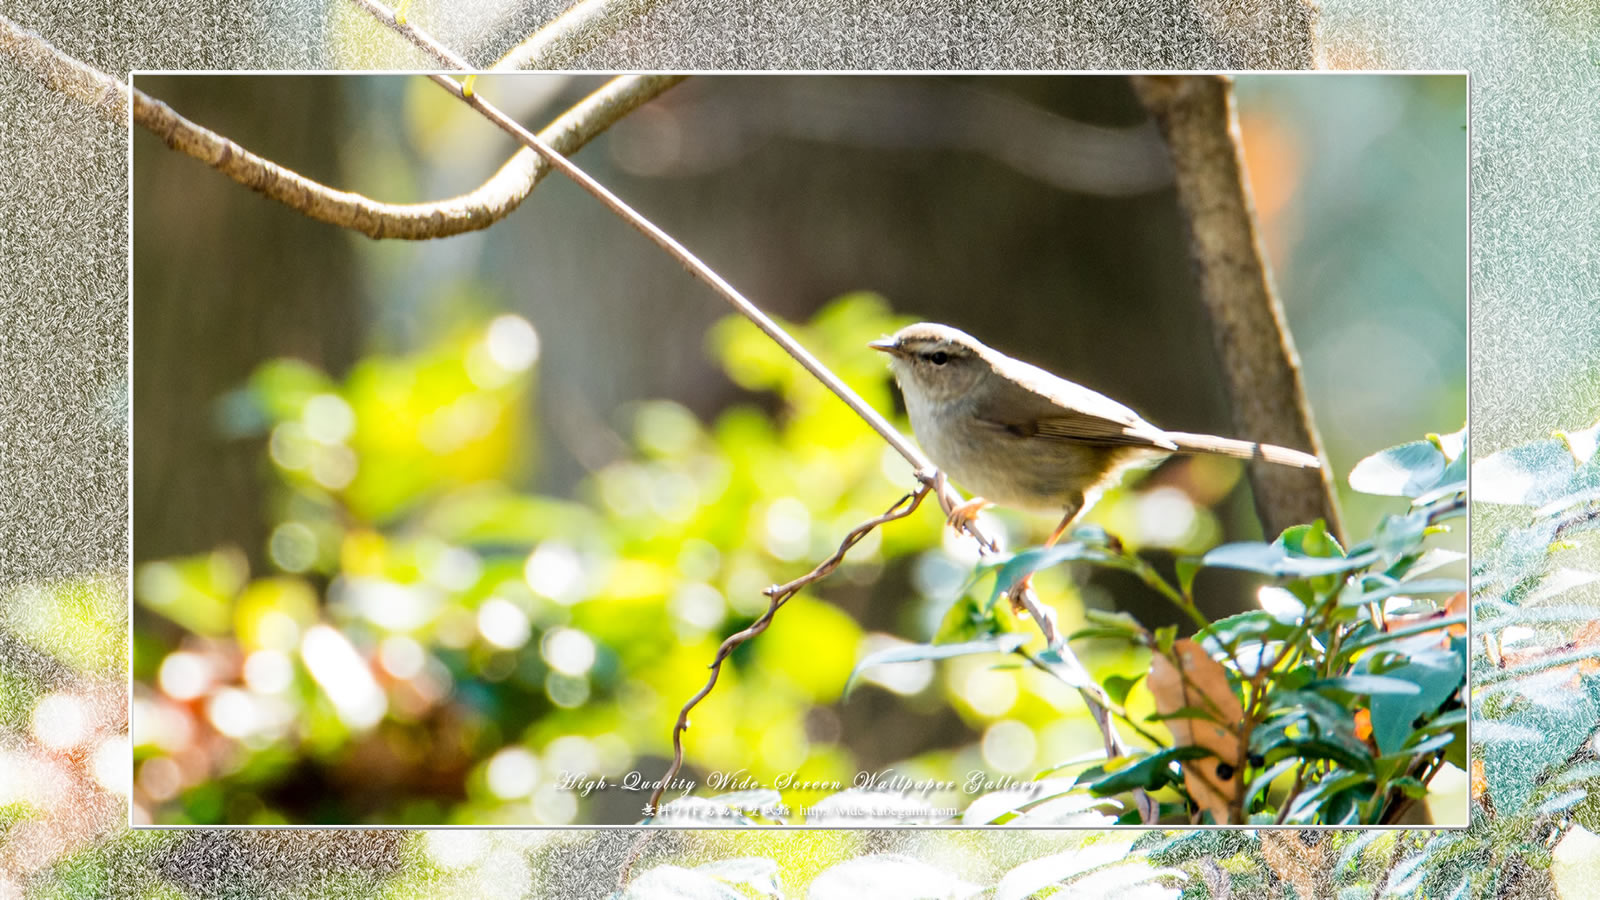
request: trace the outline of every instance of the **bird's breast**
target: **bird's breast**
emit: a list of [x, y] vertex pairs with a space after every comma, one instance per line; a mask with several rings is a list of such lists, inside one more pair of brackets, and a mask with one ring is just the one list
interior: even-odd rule
[[1117, 476], [1125, 463], [1145, 454], [1128, 447], [1109, 447], [1027, 437], [984, 422], [962, 404], [947, 404], [939, 411], [908, 400], [908, 413], [918, 440], [934, 463], [962, 489], [1002, 506], [1055, 513], [1069, 505], [1081, 502], [1081, 494]]

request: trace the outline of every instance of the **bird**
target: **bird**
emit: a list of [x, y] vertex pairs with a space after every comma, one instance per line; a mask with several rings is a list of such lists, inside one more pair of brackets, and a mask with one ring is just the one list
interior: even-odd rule
[[952, 509], [948, 523], [959, 530], [968, 526], [982, 509], [992, 505], [1059, 513], [1061, 517], [1045, 546], [1053, 546], [1081, 515], [1131, 467], [1153, 463], [1170, 455], [1206, 453], [1310, 469], [1321, 468], [1321, 460], [1312, 454], [1270, 444], [1160, 429], [1121, 402], [991, 348], [965, 332], [939, 323], [913, 324], [867, 346], [888, 354], [891, 371], [902, 393], [914, 433], [931, 460], [947, 476], [976, 496]]

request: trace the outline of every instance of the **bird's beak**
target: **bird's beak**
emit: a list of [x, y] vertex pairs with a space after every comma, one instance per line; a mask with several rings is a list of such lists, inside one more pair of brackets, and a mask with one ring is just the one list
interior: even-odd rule
[[895, 355], [903, 355], [903, 352], [896, 340], [892, 338], [884, 338], [867, 343], [867, 346], [873, 349]]

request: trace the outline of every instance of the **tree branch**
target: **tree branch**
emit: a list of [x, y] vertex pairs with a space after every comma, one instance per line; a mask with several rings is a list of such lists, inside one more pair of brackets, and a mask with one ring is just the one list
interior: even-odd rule
[[426, 32], [408, 22], [402, 23], [396, 15], [394, 10], [373, 0], [351, 0], [357, 5], [365, 9], [383, 24], [405, 37], [418, 47], [450, 68], [462, 70], [471, 70], [475, 68], [467, 60], [450, 50]]
[[38, 77], [49, 89], [62, 93], [87, 106], [106, 119], [118, 123], [126, 122], [128, 89], [118, 80], [59, 51], [38, 33], [22, 27], [5, 16], [0, 14], [0, 52], [14, 59], [26, 70]]
[[1332, 474], [1311, 416], [1302, 383], [1298, 357], [1272, 284], [1255, 229], [1252, 202], [1237, 141], [1237, 125], [1230, 78], [1210, 75], [1131, 76], [1136, 93], [1165, 136], [1173, 162], [1179, 203], [1188, 221], [1191, 248], [1231, 404], [1234, 425], [1244, 439], [1306, 449], [1324, 460], [1318, 471], [1263, 464], [1248, 467], [1258, 514], [1268, 538], [1293, 525], [1324, 519], [1331, 534], [1342, 535]]
[[[50, 88], [80, 101], [111, 121], [123, 121], [131, 102], [134, 122], [163, 139], [168, 146], [202, 161], [232, 179], [314, 219], [358, 231], [376, 239], [422, 240], [445, 237], [486, 228], [514, 211], [551, 169], [534, 150], [520, 149], [488, 180], [468, 194], [424, 204], [392, 204], [328, 187], [247, 150], [235, 142], [181, 116], [164, 103], [60, 52], [41, 36], [0, 15], [0, 52], [17, 60]], [[541, 132], [541, 139], [564, 154], [575, 152], [626, 115], [684, 79], [685, 75], [619, 75], [557, 118]], [[355, 0], [391, 27], [438, 46], [420, 30], [395, 23], [391, 12], [370, 0]], [[452, 61], [462, 60], [439, 47]]]
[[601, 45], [630, 21], [641, 16], [654, 4], [656, 0], [579, 0], [562, 14], [539, 29], [492, 66], [492, 71], [509, 71], [531, 69], [556, 69], [569, 66], [584, 54]]
[[[375, 239], [423, 240], [450, 236], [486, 228], [513, 212], [549, 172], [549, 166], [530, 150], [519, 150], [486, 183], [466, 194], [430, 203], [392, 204], [328, 187], [244, 149], [236, 143], [182, 117], [164, 103], [133, 90], [135, 122], [163, 139], [169, 146], [202, 161], [236, 181], [317, 220], [359, 231]], [[628, 113], [682, 80], [682, 75], [632, 75], [615, 78], [548, 125], [541, 134], [552, 145], [574, 152]]]
[[[434, 74], [427, 76], [531, 149], [643, 234], [708, 285], [833, 392], [912, 465], [922, 486], [917, 495], [933, 491], [947, 514], [959, 503], [953, 490], [924, 454], [856, 393], [760, 309], [690, 251], [540, 139], [478, 95], [466, 93], [461, 85], [446, 75]], [[1092, 682], [1056, 628], [1053, 613], [1039, 601], [1030, 586], [1013, 592], [1013, 600], [1028, 611], [1050, 646], [1060, 655], [1101, 728], [1108, 756], [1121, 755], [1123, 746], [1096, 684]], [[986, 555], [997, 551], [997, 544], [971, 523], [966, 530], [975, 538]], [[681, 746], [677, 746], [678, 727], [675, 731], [675, 762], [668, 774], [675, 774], [681, 763]], [[715, 670], [710, 681], [685, 709], [701, 701], [715, 683]], [[760, 630], [764, 630], [781, 602], [773, 604], [763, 619]], [[833, 570], [831, 565], [818, 576], [801, 578], [801, 587]], [[688, 727], [684, 716], [680, 716], [680, 727]], [[725, 656], [720, 651], [713, 670]], [[785, 586], [768, 591], [783, 591]]]

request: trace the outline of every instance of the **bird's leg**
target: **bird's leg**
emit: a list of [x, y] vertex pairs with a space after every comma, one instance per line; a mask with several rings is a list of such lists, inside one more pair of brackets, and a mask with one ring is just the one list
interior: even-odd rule
[[1044, 544], [1046, 548], [1054, 546], [1066, 532], [1076, 519], [1082, 508], [1069, 510], [1065, 515], [1058, 525]]
[[994, 505], [980, 496], [976, 496], [952, 508], [947, 518], [947, 523], [959, 533], [968, 530], [970, 525], [976, 521], [977, 516], [981, 510]]
[[[1054, 546], [1078, 517], [1088, 506], [1080, 500], [1075, 502], [1070, 502], [1063, 517], [1042, 547], [1047, 549]], [[1015, 585], [1008, 594], [1014, 612], [1020, 614], [1024, 609], [1021, 599], [1022, 594], [1032, 589], [1031, 572]]]

